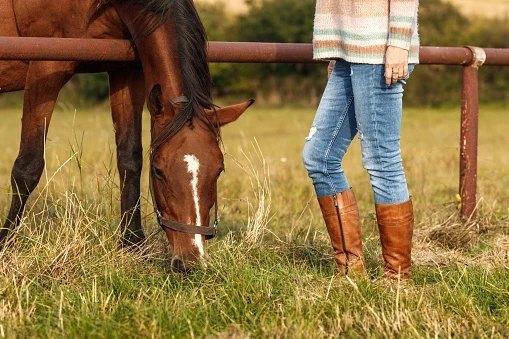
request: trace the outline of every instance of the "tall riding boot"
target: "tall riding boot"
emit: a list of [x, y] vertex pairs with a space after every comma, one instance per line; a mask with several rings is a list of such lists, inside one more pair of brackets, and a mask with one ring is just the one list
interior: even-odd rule
[[338, 266], [338, 271], [343, 274], [347, 274], [357, 272], [365, 272], [365, 266], [362, 248], [361, 228], [357, 204], [352, 188], [343, 192], [330, 196], [326, 196], [318, 198], [323, 217], [335, 252], [334, 256]]
[[405, 280], [411, 278], [411, 255], [413, 228], [414, 223], [413, 208], [412, 200], [405, 201], [407, 202], [396, 204], [376, 204], [376, 213], [382, 248], [382, 254], [385, 264], [384, 277], [397, 280]]

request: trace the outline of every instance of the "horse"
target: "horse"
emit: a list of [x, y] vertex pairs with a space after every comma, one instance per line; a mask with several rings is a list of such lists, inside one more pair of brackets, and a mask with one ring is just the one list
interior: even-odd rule
[[12, 198], [9, 211], [0, 233], [0, 243], [4, 246], [13, 228], [19, 224], [29, 195], [36, 188], [44, 168], [44, 145], [56, 99], [61, 89], [75, 73], [107, 72], [109, 81], [109, 96], [116, 143], [116, 157], [121, 189], [120, 244], [129, 248], [137, 248], [143, 245], [146, 238], [141, 226], [140, 203], [140, 179], [143, 162], [143, 154], [141, 137], [142, 113], [145, 103], [151, 115], [150, 169], [149, 176], [150, 192], [158, 222], [166, 233], [172, 254], [171, 270], [175, 272], [186, 271], [205, 258], [205, 241], [215, 235], [215, 224], [210, 226], [210, 211], [215, 204], [217, 217], [217, 180], [224, 168], [220, 131], [221, 127], [236, 120], [252, 104], [253, 100], [221, 108], [213, 104], [211, 97], [211, 77], [206, 57], [207, 38], [205, 30], [192, 0], [64, 0], [60, 1], [38, 0], [0, 0], [0, 36], [108, 39], [131, 39], [140, 62], [128, 63], [61, 61], [0, 61], [0, 92], [24, 90], [21, 136], [19, 152], [11, 171]]

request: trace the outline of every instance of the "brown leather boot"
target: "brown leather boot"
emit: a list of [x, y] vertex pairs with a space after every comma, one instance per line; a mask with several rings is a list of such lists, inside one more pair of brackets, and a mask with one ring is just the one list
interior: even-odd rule
[[385, 264], [384, 277], [396, 280], [406, 280], [411, 278], [411, 254], [413, 230], [414, 218], [412, 200], [406, 202], [397, 204], [376, 204], [376, 213], [382, 248], [382, 254]]
[[318, 200], [322, 213], [335, 253], [334, 257], [338, 265], [338, 271], [343, 274], [366, 272], [362, 247], [361, 228], [357, 203], [352, 189], [348, 190], [331, 196], [320, 197]]

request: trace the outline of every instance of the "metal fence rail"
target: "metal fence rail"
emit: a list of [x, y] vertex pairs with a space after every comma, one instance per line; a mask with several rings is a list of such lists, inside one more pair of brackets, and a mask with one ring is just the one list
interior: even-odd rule
[[[509, 49], [482, 48], [469, 46], [459, 47], [420, 47], [420, 64], [459, 65], [463, 67], [463, 82], [461, 112], [460, 152], [459, 177], [459, 193], [462, 200], [461, 215], [465, 220], [475, 216], [477, 175], [478, 127], [478, 69], [483, 65], [509, 65]], [[125, 62], [133, 62], [137, 60], [136, 49], [132, 42], [128, 40], [100, 39], [13, 37], [0, 37], [0, 60], [35, 60]], [[282, 43], [235, 42], [219, 42], [211, 41], [208, 45], [208, 62], [255, 63], [306, 63], [317, 62], [312, 60], [312, 44]]]

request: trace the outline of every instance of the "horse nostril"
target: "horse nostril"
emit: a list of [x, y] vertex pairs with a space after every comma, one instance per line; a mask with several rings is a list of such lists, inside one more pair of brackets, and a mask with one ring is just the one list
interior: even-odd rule
[[177, 257], [173, 257], [171, 261], [171, 269], [172, 273], [177, 274], [186, 272], [187, 268], [183, 260]]

